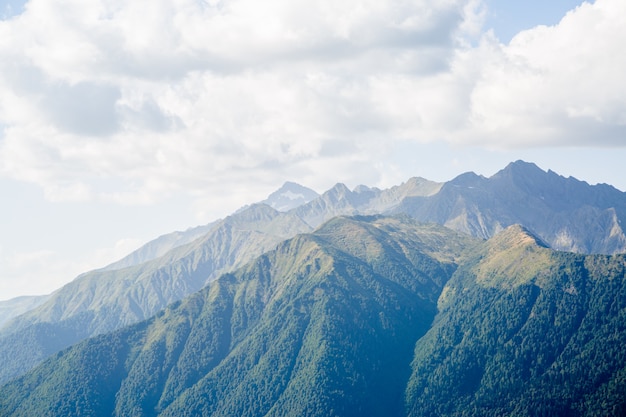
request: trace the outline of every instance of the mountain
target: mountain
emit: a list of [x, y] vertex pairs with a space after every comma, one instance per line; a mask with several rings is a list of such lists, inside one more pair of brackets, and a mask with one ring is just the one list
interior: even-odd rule
[[[208, 224], [191, 228], [185, 231], [177, 231], [161, 236], [147, 243], [123, 258], [101, 269], [102, 270], [113, 270], [122, 269], [144, 263], [157, 258], [165, 254], [170, 250], [189, 243], [208, 233], [217, 222], [213, 222]], [[24, 296], [4, 301], [0, 301], [0, 330], [8, 322], [14, 318], [36, 308], [48, 300], [53, 294], [38, 296]]]
[[279, 212], [265, 205], [254, 205], [227, 218], [213, 226], [206, 235], [188, 244], [174, 248], [157, 259], [125, 268], [98, 270], [84, 274], [55, 292], [43, 304], [9, 321], [0, 332], [0, 362], [5, 364], [0, 370], [0, 383], [27, 371], [47, 357], [85, 338], [117, 329], [123, 326], [148, 318], [171, 303], [177, 301], [198, 290], [223, 273], [242, 265], [274, 247], [281, 241], [298, 233], [310, 231], [309, 227], [295, 216]]
[[606, 184], [592, 186], [574, 178], [565, 178], [551, 171], [545, 172], [534, 164], [519, 161], [512, 163], [488, 179], [469, 172], [443, 184], [438, 193], [428, 197], [408, 197], [392, 212], [405, 213], [421, 221], [438, 223], [480, 238], [490, 238], [511, 224], [521, 224], [535, 233], [554, 249], [582, 253], [616, 254], [626, 252], [626, 235], [622, 226], [626, 223], [626, 194]]
[[[208, 234], [214, 226], [218, 225], [220, 220], [204, 225], [192, 227], [184, 231], [176, 231], [161, 236], [145, 244], [141, 247], [123, 258], [102, 268], [101, 270], [113, 270], [122, 269], [144, 263], [160, 257], [174, 249], [188, 244]], [[319, 196], [315, 191], [292, 182], [286, 182], [281, 188], [274, 192], [265, 200], [257, 204], [265, 204], [279, 211], [287, 211], [298, 206], [306, 203]], [[247, 206], [239, 210], [239, 212], [249, 209], [252, 206]], [[285, 237], [291, 237], [290, 233]], [[37, 305], [33, 304], [33, 308]]]
[[626, 309], [626, 256], [584, 255], [553, 251], [544, 247], [520, 228], [515, 230], [508, 229], [485, 244], [470, 261], [461, 266], [445, 287], [439, 300], [439, 311], [429, 332], [417, 342], [407, 392], [408, 415], [473, 416], [530, 415], [539, 416], [626, 416], [626, 329], [623, 322]]
[[268, 198], [260, 203], [268, 205], [278, 211], [285, 212], [298, 207], [311, 201], [320, 196], [319, 194], [313, 190], [292, 182], [285, 182], [281, 188], [270, 194]]
[[343, 184], [339, 183], [322, 195], [306, 204], [293, 209], [295, 215], [314, 228], [335, 216], [344, 215], [363, 215], [382, 214], [390, 212], [400, 205], [404, 200], [411, 197], [422, 198], [434, 195], [440, 190], [443, 184], [420, 178], [412, 178], [401, 185], [382, 190], [361, 185], [352, 190]]
[[422, 225], [408, 218], [375, 217], [334, 218], [311, 234], [300, 234], [143, 322], [84, 341], [52, 357], [33, 370], [0, 388], [0, 413], [4, 416], [38, 415], [149, 416], [205, 415], [280, 416], [361, 416], [622, 415], [626, 409], [626, 329], [622, 324], [626, 305], [626, 256], [584, 255], [553, 251], [525, 227], [513, 226], [484, 242], [436, 225]]
[[445, 183], [432, 182], [418, 177], [409, 179], [406, 183], [384, 190], [361, 185], [352, 190], [340, 183], [316, 198], [289, 211], [314, 228], [337, 215], [406, 214], [422, 222], [434, 222], [477, 237], [488, 239], [512, 224], [520, 224], [531, 230], [554, 249], [587, 254], [614, 254], [626, 252], [626, 233], [622, 227], [626, 222], [626, 194], [607, 184], [591, 185], [571, 177], [566, 178], [551, 171], [544, 171], [533, 163], [515, 161], [488, 179], [470, 172], [463, 174]]
[[[145, 322], [85, 341], [52, 358], [35, 370], [0, 390], [0, 409], [4, 415], [149, 415], [273, 415], [287, 412], [291, 415], [360, 415], [367, 411], [372, 415], [389, 415], [401, 410], [401, 399], [408, 373], [399, 378], [396, 371], [410, 360], [413, 344], [427, 329], [435, 313], [437, 295], [452, 273], [464, 247], [475, 242], [467, 237], [437, 226], [423, 226], [396, 219], [354, 219], [338, 218], [329, 222], [313, 234], [297, 236], [233, 273], [225, 275], [202, 290]], [[20, 392], [20, 383], [33, 383], [30, 390]], [[376, 380], [370, 379], [371, 367], [375, 368]]]
[[[343, 185], [339, 185], [312, 201], [286, 212], [279, 212], [262, 203], [245, 207], [223, 220], [181, 232], [174, 232], [160, 237], [120, 260], [102, 269], [85, 273], [51, 295], [45, 302], [28, 309], [17, 310], [5, 320], [5, 327], [0, 329], [0, 359], [10, 360], [7, 366], [0, 368], [0, 383], [22, 374], [50, 355], [85, 338], [113, 330], [149, 317], [166, 306], [198, 290], [220, 274], [241, 265], [273, 247], [278, 243], [299, 233], [309, 231], [334, 215], [357, 212], [372, 213], [395, 206], [406, 196], [433, 194], [441, 184], [415, 178], [399, 186], [386, 190], [370, 189], [361, 185], [353, 192], [348, 191], [355, 206], [336, 207], [344, 200], [334, 192]], [[315, 192], [293, 183], [287, 183], [264, 201], [277, 204], [286, 195], [301, 194], [308, 198]], [[293, 199], [294, 206], [305, 200]]]

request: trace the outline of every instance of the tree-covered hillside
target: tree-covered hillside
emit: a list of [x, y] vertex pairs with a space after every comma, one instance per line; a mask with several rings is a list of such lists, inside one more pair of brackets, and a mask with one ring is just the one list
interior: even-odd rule
[[406, 219], [337, 219], [328, 222], [313, 235], [300, 235], [234, 273], [225, 275], [202, 291], [169, 308], [147, 322], [89, 340], [54, 356], [36, 369], [0, 389], [0, 410], [7, 415], [165, 415], [402, 415], [404, 393], [415, 342], [427, 331], [435, 314], [438, 294], [454, 271], [463, 250], [477, 241], [439, 226], [423, 226]]
[[416, 345], [411, 377], [407, 390], [408, 414], [416, 416], [626, 416], [626, 256], [586, 256], [552, 251], [540, 245], [522, 229], [514, 227], [487, 242], [470, 262], [460, 266], [440, 297], [438, 314], [431, 329]]

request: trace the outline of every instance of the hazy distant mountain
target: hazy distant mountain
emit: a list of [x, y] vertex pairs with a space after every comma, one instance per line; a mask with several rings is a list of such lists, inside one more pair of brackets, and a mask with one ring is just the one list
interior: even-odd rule
[[328, 220], [339, 215], [353, 215], [362, 214], [369, 215], [389, 212], [393, 210], [407, 198], [412, 197], [428, 197], [436, 194], [443, 184], [430, 181], [420, 178], [411, 178], [406, 183], [383, 190], [360, 185], [351, 191], [343, 184], [339, 183], [329, 190], [310, 202], [293, 210], [295, 214], [312, 227], [316, 227]]
[[[161, 236], [154, 240], [149, 242], [123, 258], [101, 269], [102, 270], [112, 270], [121, 269], [141, 264], [159, 257], [171, 250], [175, 248], [189, 243], [202, 236], [207, 234], [210, 230], [217, 222], [214, 222], [207, 225], [194, 227], [182, 232], [178, 231]], [[4, 301], [0, 301], [0, 329], [8, 322], [12, 319], [29, 311], [34, 309], [47, 301], [53, 294], [38, 296], [24, 296]]]
[[513, 226], [485, 242], [437, 225], [421, 225], [407, 218], [334, 218], [313, 233], [295, 237], [144, 322], [85, 341], [53, 357], [29, 373], [0, 388], [0, 414], [8, 416], [28, 415], [259, 416], [365, 416], [623, 415], [626, 410], [626, 329], [622, 323], [626, 304], [626, 256], [584, 255], [552, 251], [524, 227]]
[[[140, 264], [157, 258], [164, 255], [172, 249], [188, 244], [205, 235], [221, 221], [218, 220], [205, 225], [193, 227], [183, 231], [177, 231], [160, 236], [144, 245], [123, 258], [107, 266], [102, 269], [109, 270], [120, 269]], [[268, 198], [256, 204], [265, 204], [278, 211], [285, 212], [304, 204], [305, 204], [319, 196], [315, 191], [308, 188], [292, 182], [286, 182], [281, 188], [270, 194]], [[244, 211], [252, 206], [246, 206], [238, 211]]]
[[[157, 258], [164, 255], [169, 251], [175, 248], [188, 244], [205, 235], [215, 226], [219, 224], [219, 220], [205, 225], [193, 227], [183, 231], [177, 231], [160, 236], [144, 245], [123, 258], [107, 266], [102, 269], [109, 270], [120, 269], [140, 264]], [[319, 196], [315, 191], [308, 188], [292, 182], [286, 182], [283, 186], [271, 194], [267, 199], [256, 204], [265, 204], [278, 211], [285, 212], [304, 204], [305, 204]], [[252, 206], [246, 206], [239, 211], [244, 211]]]
[[532, 163], [516, 161], [488, 179], [470, 172], [445, 183], [438, 183], [414, 177], [402, 185], [385, 190], [360, 186], [351, 191], [344, 184], [338, 184], [317, 198], [291, 211], [313, 228], [336, 215], [381, 214], [405, 213], [423, 222], [434, 222], [480, 238], [489, 238], [510, 225], [521, 224], [528, 228], [555, 249], [589, 254], [594, 253], [614, 254], [626, 252], [626, 234], [622, 226], [626, 223], [626, 194], [609, 185], [603, 184], [593, 186], [571, 177], [565, 178], [551, 171], [545, 172]]
[[274, 192], [265, 200], [259, 203], [268, 205], [278, 211], [285, 212], [305, 204], [318, 197], [319, 197], [319, 194], [313, 190], [292, 182], [286, 182], [281, 188]]

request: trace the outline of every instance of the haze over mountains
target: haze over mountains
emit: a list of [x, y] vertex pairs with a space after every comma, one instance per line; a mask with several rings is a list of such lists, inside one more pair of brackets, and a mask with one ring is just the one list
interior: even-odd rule
[[[476, 339], [462, 338], [476, 354], [503, 355], [523, 353], [519, 374], [505, 376], [529, 389], [547, 384], [545, 362], [531, 381], [525, 370], [530, 356], [540, 354], [556, 365], [555, 352], [565, 352], [588, 314], [599, 315], [595, 308], [609, 308], [609, 316], [596, 318], [622, 341], [617, 319], [622, 307], [605, 304], [623, 290], [623, 257], [605, 256], [626, 252], [626, 237], [622, 228], [626, 211], [626, 194], [608, 185], [590, 185], [518, 160], [488, 179], [468, 172], [444, 184], [416, 178], [386, 190], [360, 186], [351, 191], [341, 183], [321, 195], [290, 182], [261, 203], [245, 207], [221, 221], [161, 237], [106, 268], [86, 273], [49, 296], [20, 304], [0, 303], [9, 317], [0, 331], [0, 384], [24, 374], [51, 356], [45, 364], [0, 390], [0, 404], [13, 415], [36, 415], [75, 389], [74, 383], [88, 386], [84, 406], [96, 410], [100, 400], [107, 414], [130, 415], [178, 415], [189, 410], [189, 397], [198, 409], [219, 414], [286, 415], [287, 408], [320, 416], [332, 409], [345, 416], [361, 407], [403, 415], [451, 414], [482, 404], [473, 400], [477, 392], [492, 402], [495, 386], [471, 388], [446, 386], [442, 377], [425, 378], [420, 369], [457, 374], [471, 360], [459, 346], [459, 327], [481, 328]], [[518, 342], [505, 352], [491, 347], [526, 329], [532, 339], [538, 329], [546, 331], [549, 320], [576, 320], [562, 340], [533, 350]], [[517, 299], [526, 303], [520, 317], [504, 317], [495, 328], [474, 325], [497, 312], [471, 307], [465, 313], [469, 321], [463, 321], [461, 311], [488, 298], [505, 306]], [[618, 389], [623, 373], [616, 359], [604, 358], [611, 372], [586, 376], [598, 382], [588, 394], [594, 404], [604, 391]], [[99, 357], [103, 348], [116, 365], [90, 382], [79, 375], [64, 375], [62, 369], [79, 369], [96, 360], [81, 349]], [[426, 400], [435, 386], [456, 393], [444, 408], [432, 409]], [[571, 300], [557, 291], [575, 292], [581, 303], [575, 318], [558, 318]], [[575, 387], [555, 402], [568, 409], [589, 410], [584, 404], [573, 407], [571, 397], [583, 389]], [[498, 410], [507, 411], [529, 392], [516, 385], [516, 390]], [[317, 394], [308, 378], [318, 378], [326, 396], [313, 405], [305, 396]], [[539, 323], [528, 316], [545, 294], [547, 313]], [[498, 364], [486, 361], [475, 364], [470, 379]], [[449, 303], [463, 287], [478, 298]], [[16, 394], [24, 382], [38, 387], [29, 398]], [[270, 349], [271, 339], [289, 344], [287, 351]], [[560, 367], [584, 361], [575, 351]], [[249, 404], [253, 391], [267, 399], [260, 405]], [[400, 217], [336, 218], [347, 215], [391, 215]], [[58, 351], [98, 334], [58, 357]], [[597, 337], [584, 333], [581, 350]], [[385, 393], [375, 405], [369, 396], [378, 390]], [[218, 394], [220, 405], [199, 399]], [[150, 377], [149, 393], [136, 392]], [[336, 295], [327, 300], [316, 284]], [[238, 383], [226, 382], [234, 373], [244, 378]], [[400, 380], [395, 368], [409, 369]], [[156, 374], [151, 371], [157, 362], [165, 364]], [[374, 363], [382, 374], [369, 374]], [[556, 253], [548, 247], [581, 255]], [[316, 343], [329, 347], [317, 353]], [[342, 306], [337, 295], [351, 301]], [[347, 403], [333, 393], [342, 391]], [[593, 321], [583, 328], [592, 333]], [[164, 313], [158, 312], [183, 298]], [[544, 398], [534, 392], [533, 402]], [[617, 346], [611, 354], [624, 354]], [[447, 226], [421, 225], [415, 221]]]

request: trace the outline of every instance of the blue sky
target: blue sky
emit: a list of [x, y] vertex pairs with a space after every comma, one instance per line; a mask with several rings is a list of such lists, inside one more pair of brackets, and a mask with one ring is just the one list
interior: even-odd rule
[[24, 6], [26, 2], [22, 0], [4, 0], [0, 6], [0, 17], [3, 19], [8, 19], [20, 14], [24, 11]]
[[0, 5], [0, 174], [0, 190], [5, 197], [0, 208], [0, 300], [23, 294], [46, 294], [85, 271], [106, 265], [160, 234], [210, 222], [252, 202], [262, 200], [285, 181], [295, 181], [322, 192], [336, 183], [389, 187], [416, 176], [444, 182], [467, 170], [489, 176], [518, 158], [591, 183], [608, 183], [626, 191], [626, 83], [625, 30], [626, 7], [622, 0], [523, 2], [496, 0], [375, 0], [271, 0], [261, 3], [250, 0], [140, 0], [128, 1], [34, 0], [26, 4], [11, 0]]
[[583, 1], [569, 0], [554, 0], [548, 1], [532, 0], [522, 1], [500, 0], [489, 0], [485, 2], [488, 9], [485, 25], [485, 29], [493, 29], [498, 38], [503, 42], [508, 43], [519, 32], [523, 30], [531, 29], [539, 25], [543, 25], [552, 26], [558, 24], [566, 13], [580, 5]]

